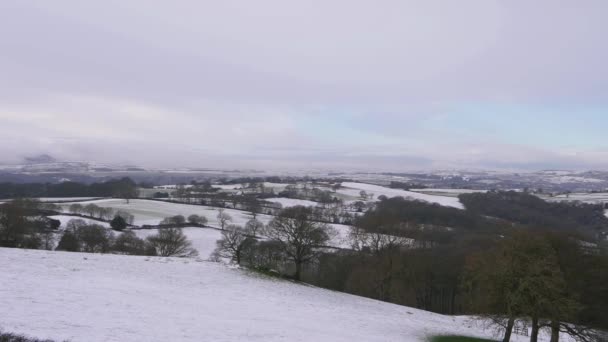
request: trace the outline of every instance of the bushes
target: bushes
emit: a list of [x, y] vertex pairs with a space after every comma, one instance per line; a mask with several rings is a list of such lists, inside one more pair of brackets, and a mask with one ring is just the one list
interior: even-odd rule
[[154, 249], [151, 249], [149, 245], [142, 239], [137, 237], [134, 232], [128, 231], [123, 233], [116, 238], [112, 247], [112, 251], [119, 254], [132, 255], [155, 255]]
[[61, 251], [75, 252], [79, 252], [80, 250], [80, 243], [78, 239], [75, 234], [68, 230], [63, 235], [59, 242], [57, 247], [56, 250]]
[[188, 222], [195, 225], [205, 225], [208, 223], [208, 219], [204, 216], [200, 216], [195, 214], [188, 216]]
[[177, 226], [185, 224], [186, 220], [184, 216], [182, 215], [175, 215], [177, 216], [168, 217], [164, 218], [160, 223], [160, 225], [170, 225]]
[[127, 222], [126, 221], [122, 216], [116, 215], [112, 221], [110, 223], [111, 227], [115, 230], [120, 231], [124, 230], [127, 226]]
[[175, 228], [160, 229], [158, 234], [148, 237], [146, 241], [150, 245], [150, 249], [154, 249], [156, 255], [167, 257], [190, 257], [197, 256], [198, 252], [193, 248], [191, 247], [191, 243], [183, 233], [181, 229]]
[[110, 230], [98, 225], [86, 225], [76, 230], [75, 234], [80, 243], [80, 249], [82, 252], [95, 253], [107, 253], [110, 251], [114, 238], [114, 234]]
[[60, 240], [56, 250], [74, 252], [103, 253], [113, 253], [129, 255], [151, 255], [181, 257], [189, 257], [198, 255], [196, 250], [191, 247], [191, 243], [179, 228], [169, 228], [159, 230], [158, 234], [150, 236], [145, 240], [137, 237], [133, 231], [126, 231], [116, 237], [112, 231], [107, 228], [97, 225], [88, 225], [82, 220], [76, 219], [69, 221], [67, 229]]

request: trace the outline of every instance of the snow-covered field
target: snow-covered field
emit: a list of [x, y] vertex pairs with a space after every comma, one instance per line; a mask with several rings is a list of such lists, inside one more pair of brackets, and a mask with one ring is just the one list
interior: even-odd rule
[[[400, 342], [423, 341], [428, 335], [449, 333], [491, 338], [493, 331], [486, 330], [466, 317], [450, 317], [346, 294], [280, 280], [271, 279], [199, 259], [185, 259], [73, 253], [0, 248], [3, 271], [0, 281], [0, 328], [8, 331], [57, 340], [84, 341], [184, 341], [323, 341], [340, 342], [365, 341]], [[527, 341], [526, 337], [514, 336], [513, 341]]]
[[574, 193], [567, 195], [560, 195], [552, 197], [542, 196], [545, 200], [550, 201], [577, 201], [596, 204], [599, 203], [608, 203], [608, 193], [604, 192], [605, 193]]
[[[219, 223], [217, 219], [218, 208], [195, 205], [146, 200], [132, 200], [127, 204], [125, 200], [119, 199], [105, 199], [79, 203], [85, 205], [89, 203], [94, 203], [101, 207], [108, 207], [123, 210], [134, 215], [134, 225], [156, 225], [165, 217], [180, 215], [187, 217], [192, 214], [203, 215], [209, 220], [209, 225], [219, 228]], [[232, 218], [232, 224], [245, 225], [246, 222], [252, 218], [250, 213], [238, 210], [230, 209], [225, 209], [225, 213], [229, 214]], [[271, 218], [271, 216], [265, 215], [258, 215], [258, 219], [266, 224]], [[65, 211], [69, 207], [69, 203], [61, 204]]]
[[[94, 203], [99, 206], [123, 210], [134, 215], [134, 225], [157, 225], [165, 217], [180, 215], [187, 217], [192, 214], [204, 215], [209, 221], [208, 225], [219, 228], [220, 224], [217, 219], [218, 208], [195, 205], [145, 200], [132, 200], [127, 204], [125, 200], [119, 199], [103, 199], [87, 202], [80, 202], [84, 205]], [[215, 246], [215, 241], [219, 240], [221, 235], [219, 231], [211, 229], [185, 228], [184, 232], [189, 239], [193, 240], [194, 247], [199, 251], [201, 257], [207, 258], [212, 252], [206, 253], [211, 246], [211, 252]], [[338, 234], [332, 240], [330, 245], [334, 247], [346, 248], [351, 245], [346, 239], [348, 235], [348, 226], [333, 224]], [[248, 212], [226, 208], [224, 212], [229, 214], [233, 220], [229, 223], [244, 226], [253, 216]], [[51, 217], [61, 221], [63, 229], [70, 219], [82, 219], [78, 217], [58, 215]], [[144, 238], [149, 235], [156, 233], [156, 230], [135, 230], [137, 235]], [[273, 217], [268, 215], [258, 215], [257, 219], [267, 225]], [[89, 223], [98, 224], [109, 227], [109, 224], [93, 220], [83, 219]], [[67, 211], [70, 203], [62, 203], [62, 209]]]
[[313, 201], [297, 199], [285, 198], [280, 198], [276, 197], [278, 198], [270, 198], [264, 199], [269, 202], [280, 203], [284, 208], [288, 207], [299, 206], [297, 205], [304, 206], [313, 206], [313, 207], [318, 205], [318, 203]]
[[424, 194], [452, 196], [457, 196], [462, 194], [485, 193], [489, 191], [485, 190], [481, 190], [463, 189], [446, 189], [428, 188], [423, 189], [411, 189], [410, 191]]
[[42, 202], [59, 202], [78, 201], [84, 201], [88, 200], [95, 199], [95, 197], [46, 197], [44, 198], [37, 198]]
[[374, 200], [377, 200], [378, 196], [384, 195], [390, 198], [400, 196], [406, 198], [412, 198], [414, 199], [456, 208], [460, 209], [464, 209], [464, 207], [456, 197], [431, 195], [398, 189], [394, 189], [381, 186], [362, 183], [348, 182], [343, 182], [341, 188], [337, 190], [338, 193], [344, 195], [349, 196], [355, 199], [360, 198], [360, 193], [362, 190], [370, 194], [374, 195]]

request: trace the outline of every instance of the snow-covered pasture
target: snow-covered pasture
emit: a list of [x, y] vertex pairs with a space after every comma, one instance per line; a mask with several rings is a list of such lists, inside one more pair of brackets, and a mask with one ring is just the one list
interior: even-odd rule
[[359, 192], [364, 191], [369, 195], [374, 194], [374, 202], [381, 195], [387, 196], [388, 198], [400, 196], [406, 198], [410, 198], [431, 203], [436, 203], [441, 205], [460, 209], [464, 209], [464, 206], [462, 205], [457, 197], [449, 196], [441, 196], [431, 195], [380, 186], [371, 184], [350, 182], [343, 182], [341, 188], [336, 191], [338, 193], [349, 197], [351, 201], [361, 200]]
[[313, 201], [307, 200], [298, 199], [286, 198], [282, 198], [276, 197], [278, 198], [268, 198], [264, 200], [266, 201], [276, 203], [280, 203], [282, 206], [284, 208], [296, 206], [304, 206], [308, 207], [310, 206], [314, 207], [318, 205], [319, 203]]
[[37, 198], [39, 201], [44, 202], [56, 202], [54, 203], [60, 202], [81, 201], [85, 201], [94, 199], [97, 197], [46, 197], [44, 198]]
[[[427, 336], [438, 334], [456, 334], [492, 338], [493, 331], [484, 329], [466, 317], [450, 317], [287, 281], [266, 278], [250, 272], [196, 259], [187, 259], [91, 254], [0, 248], [0, 258], [3, 262], [3, 273], [0, 280], [0, 328], [8, 331], [57, 340], [84, 341], [183, 341], [315, 341], [349, 342], [356, 341], [408, 342], [424, 341]], [[524, 337], [514, 336], [513, 341], [527, 341]], [[548, 340], [544, 334], [540, 340]]]
[[567, 195], [559, 195], [551, 197], [547, 196], [542, 196], [545, 200], [550, 201], [578, 201], [586, 203], [596, 204], [603, 203], [608, 203], [608, 192], [602, 193], [574, 193]]
[[[93, 203], [101, 207], [106, 207], [126, 211], [134, 216], [134, 225], [157, 225], [163, 219], [170, 216], [181, 215], [187, 217], [192, 214], [205, 216], [209, 221], [209, 226], [219, 227], [220, 225], [217, 219], [219, 208], [205, 206], [175, 203], [161, 201], [141, 200], [137, 199], [131, 200], [127, 203], [121, 199], [106, 199], [87, 202], [81, 202], [82, 205]], [[251, 213], [243, 211], [231, 209], [225, 209], [225, 213], [229, 214], [232, 218], [231, 224], [245, 225], [252, 217]], [[267, 215], [258, 215], [256, 218], [266, 224], [272, 217]], [[69, 202], [62, 205], [63, 210], [67, 211], [69, 207]]]
[[[134, 224], [139, 226], [144, 225], [157, 225], [163, 218], [171, 216], [180, 215], [187, 217], [192, 214], [203, 215], [209, 220], [208, 225], [215, 227], [221, 227], [216, 216], [219, 212], [218, 208], [197, 205], [193, 205], [160, 201], [142, 200], [132, 200], [127, 204], [125, 200], [117, 199], [106, 199], [79, 203], [85, 205], [89, 203], [94, 203], [99, 206], [122, 210], [134, 215]], [[198, 250], [201, 256], [208, 257], [210, 253], [207, 254], [207, 247], [200, 251], [199, 247], [206, 246], [210, 246], [210, 242], [206, 240], [200, 244], [193, 240], [210, 239], [214, 236], [218, 236], [212, 243], [220, 239], [220, 232], [212, 229], [206, 229], [213, 232], [192, 234], [200, 231], [195, 228], [186, 228], [184, 231], [188, 238], [194, 241], [194, 247]], [[333, 247], [346, 248], [350, 246], [349, 242], [345, 240], [348, 234], [348, 226], [335, 224], [330, 225], [336, 230], [337, 235], [333, 237], [329, 244]], [[231, 209], [225, 209], [225, 213], [229, 214], [233, 220], [229, 223], [244, 226], [253, 217], [249, 212]], [[257, 215], [257, 219], [263, 223], [268, 225], [273, 216], [265, 215]], [[79, 218], [75, 217], [59, 215], [57, 219], [61, 220], [64, 227], [70, 219]], [[152, 233], [144, 233], [156, 230], [136, 230], [136, 234], [142, 238]], [[64, 211], [68, 211], [70, 203], [66, 203], [61, 205]], [[90, 220], [93, 223], [101, 224], [101, 222]], [[110, 226], [106, 223], [104, 226]]]
[[424, 189], [411, 189], [410, 191], [419, 193], [423, 194], [441, 196], [453, 197], [457, 197], [462, 194], [485, 193], [488, 191], [484, 190], [460, 189], [445, 189], [429, 188]]

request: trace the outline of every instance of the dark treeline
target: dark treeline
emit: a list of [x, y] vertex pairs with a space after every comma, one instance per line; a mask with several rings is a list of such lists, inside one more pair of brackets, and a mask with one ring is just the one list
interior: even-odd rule
[[277, 176], [269, 176], [265, 177], [253, 177], [225, 178], [221, 178], [217, 181], [221, 184], [234, 184], [257, 183], [265, 182], [276, 183], [281, 183], [294, 184], [300, 182], [312, 182], [310, 181], [319, 182], [329, 183], [344, 182], [352, 182], [352, 179], [344, 178], [334, 178], [330, 177], [326, 178], [313, 178], [306, 176], [302, 177], [284, 176], [285, 177]]
[[574, 202], [547, 202], [536, 196], [525, 193], [511, 191], [507, 192], [495, 192], [468, 194], [459, 195], [460, 200], [466, 207], [468, 212], [475, 214], [495, 217], [524, 225], [536, 227], [545, 227], [566, 232], [576, 232], [592, 239], [597, 238], [608, 231], [608, 219], [604, 214], [604, 206]]
[[367, 211], [365, 215], [358, 220], [357, 225], [369, 231], [383, 230], [385, 232], [400, 235], [407, 233], [409, 228], [416, 228], [421, 225], [437, 226], [445, 228], [461, 229], [468, 231], [486, 231], [491, 230], [495, 232], [500, 227], [505, 225], [505, 221], [487, 218], [468, 210], [462, 210], [421, 201], [414, 201], [398, 197], [396, 198], [386, 199], [382, 201], [374, 208]]
[[0, 183], [0, 198], [24, 198], [47, 197], [109, 197], [132, 198], [137, 197], [136, 183], [129, 178], [121, 178], [123, 179], [111, 180], [99, 183], [94, 183], [90, 184], [75, 182], [47, 183], [28, 183], [24, 184], [14, 183]]
[[[593, 341], [598, 337], [582, 327], [608, 330], [608, 319], [604, 309], [608, 306], [608, 253], [603, 241], [586, 238], [594, 243], [582, 242], [584, 236], [580, 234], [582, 212], [592, 207], [564, 204], [525, 207], [528, 195], [514, 196], [503, 194], [510, 199], [509, 212], [497, 216], [502, 219], [488, 218], [477, 211], [453, 209], [421, 202], [409, 201], [399, 198], [385, 199], [354, 222], [353, 249], [323, 254], [306, 269], [303, 279], [318, 286], [444, 314], [464, 314], [481, 315], [510, 332], [516, 322], [530, 325], [532, 336], [539, 329], [547, 329], [557, 336], [565, 332], [576, 336], [583, 341]], [[492, 193], [485, 197], [484, 207], [491, 208], [503, 201], [501, 196]], [[558, 224], [550, 217], [556, 214], [555, 208], [561, 208], [560, 218], [567, 223]], [[521, 218], [528, 215], [536, 220], [507, 221], [508, 218]], [[399, 235], [409, 239], [401, 240], [386, 235]], [[523, 207], [529, 214], [516, 211]], [[577, 328], [564, 322], [576, 324]]]

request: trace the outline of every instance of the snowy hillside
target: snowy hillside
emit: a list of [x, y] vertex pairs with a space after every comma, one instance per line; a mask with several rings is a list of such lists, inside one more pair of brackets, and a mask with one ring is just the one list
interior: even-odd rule
[[201, 260], [71, 253], [0, 248], [0, 259], [3, 263], [3, 275], [0, 279], [0, 328], [37, 337], [74, 341], [297, 341], [383, 341], [423, 341], [428, 334], [451, 333], [491, 337], [493, 332], [484, 330], [464, 317], [450, 317], [285, 281], [270, 279], [248, 272]]

